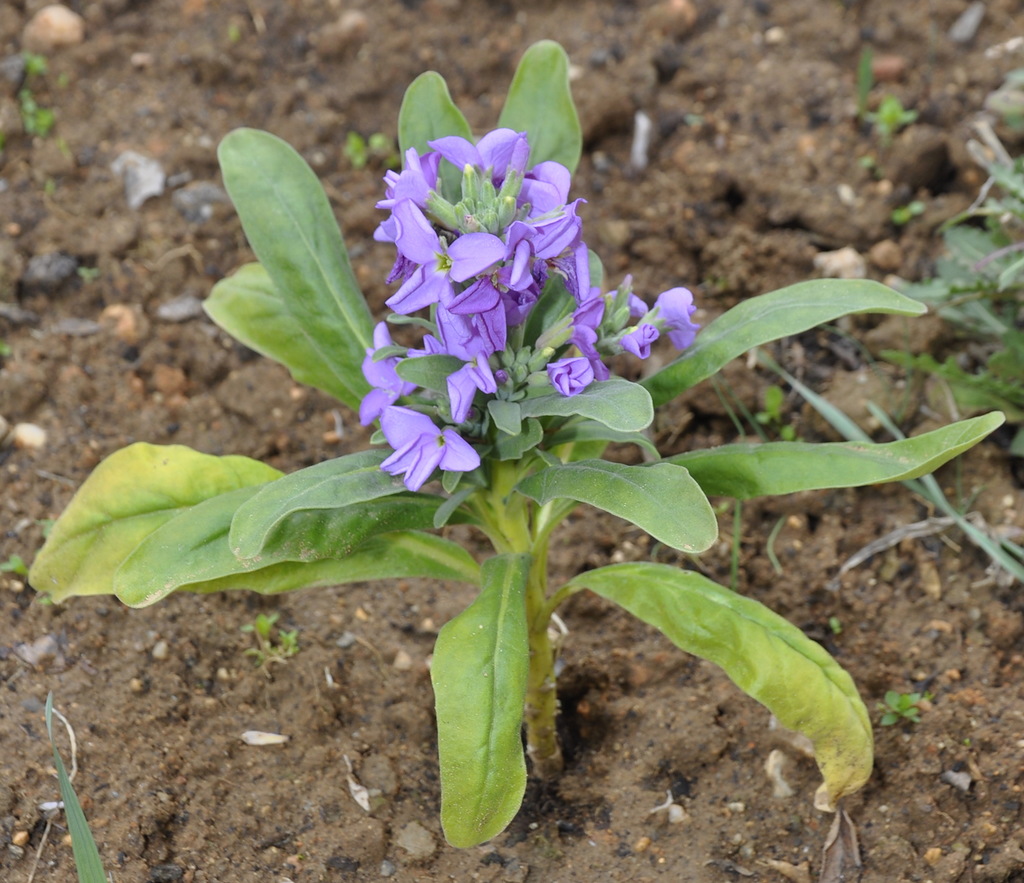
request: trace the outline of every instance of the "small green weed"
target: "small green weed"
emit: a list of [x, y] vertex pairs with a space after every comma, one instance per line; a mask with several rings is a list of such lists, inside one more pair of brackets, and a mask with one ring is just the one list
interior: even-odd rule
[[920, 714], [920, 703], [931, 700], [931, 694], [911, 693], [901, 693], [891, 690], [886, 692], [883, 703], [878, 703], [878, 708], [884, 712], [880, 720], [880, 726], [891, 726], [902, 721], [908, 721], [912, 723], [919, 723], [921, 719]]
[[5, 561], [0, 563], [0, 572], [14, 573], [20, 576], [27, 576], [28, 572], [28, 566], [20, 556], [16, 555], [12, 555]]
[[45, 57], [31, 53], [23, 53], [25, 67], [25, 84], [19, 91], [17, 96], [22, 123], [25, 133], [31, 136], [46, 137], [53, 129], [56, 119], [53, 111], [39, 104], [31, 88], [32, 81], [45, 75], [49, 69]]
[[244, 650], [245, 655], [252, 656], [257, 667], [266, 669], [272, 662], [282, 662], [299, 653], [298, 630], [288, 631], [277, 629], [276, 639], [274, 636], [275, 626], [281, 614], [275, 612], [271, 614], [258, 614], [253, 622], [241, 626], [241, 631], [252, 634], [258, 646]]
[[876, 135], [883, 146], [889, 146], [898, 132], [915, 121], [918, 116], [918, 111], [910, 109], [905, 109], [899, 99], [890, 93], [882, 98], [877, 111], [865, 113], [864, 119], [872, 124]]
[[917, 217], [924, 213], [926, 207], [923, 201], [918, 200], [914, 200], [904, 205], [893, 209], [890, 218], [893, 224], [897, 226], [903, 226], [910, 222], [913, 218]]
[[776, 384], [766, 388], [764, 392], [764, 407], [762, 411], [757, 412], [754, 416], [758, 424], [772, 430], [784, 441], [796, 441], [797, 433], [794, 426], [786, 422], [783, 407], [785, 394], [782, 388]]
[[372, 162], [376, 165], [389, 168], [396, 166], [402, 161], [394, 142], [389, 136], [379, 132], [370, 135], [368, 140], [356, 131], [351, 131], [347, 134], [343, 153], [354, 169], [362, 169]]

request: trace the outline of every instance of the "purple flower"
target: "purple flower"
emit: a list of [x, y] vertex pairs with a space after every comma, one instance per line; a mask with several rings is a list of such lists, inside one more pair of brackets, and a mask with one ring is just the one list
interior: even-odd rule
[[410, 394], [415, 388], [415, 384], [400, 380], [395, 367], [400, 360], [398, 355], [375, 361], [372, 356], [376, 350], [393, 344], [386, 324], [382, 322], [375, 326], [373, 338], [374, 347], [366, 349], [366, 356], [362, 364], [362, 370], [366, 379], [374, 388], [361, 401], [359, 411], [360, 423], [365, 426], [371, 423], [380, 416], [384, 409], [393, 404], [400, 396]]
[[439, 429], [427, 415], [399, 406], [390, 406], [385, 409], [381, 418], [381, 427], [388, 442], [396, 451], [381, 464], [382, 470], [392, 475], [404, 475], [403, 481], [409, 490], [417, 492], [437, 468], [450, 471], [470, 471], [481, 465], [478, 453], [451, 428]]
[[450, 245], [446, 245], [418, 207], [407, 198], [395, 204], [391, 215], [395, 225], [395, 243], [401, 256], [419, 265], [400, 288], [386, 303], [397, 312], [407, 314], [439, 302], [448, 306], [454, 295], [453, 282], [462, 282], [489, 270], [504, 257], [506, 246], [498, 237], [487, 233], [472, 233], [459, 236]]
[[519, 200], [520, 204], [529, 203], [531, 207], [530, 216], [535, 217], [559, 209], [566, 203], [571, 182], [571, 174], [565, 166], [553, 161], [545, 161], [534, 166], [526, 173]]
[[467, 419], [475, 395], [478, 390], [485, 393], [494, 393], [497, 389], [496, 379], [485, 355], [479, 354], [474, 362], [469, 362], [448, 377], [447, 386], [450, 402], [451, 417], [454, 423], [462, 423]]
[[650, 354], [651, 345], [661, 335], [654, 325], [647, 323], [643, 323], [628, 330], [620, 339], [620, 343], [623, 349], [642, 359], [646, 359]]
[[679, 287], [668, 290], [659, 295], [656, 301], [657, 317], [664, 323], [663, 327], [668, 330], [670, 340], [677, 349], [683, 350], [692, 344], [700, 326], [689, 319], [696, 309], [693, 303], [693, 295], [688, 289]]
[[573, 396], [584, 390], [595, 378], [594, 370], [589, 360], [584, 357], [573, 357], [549, 363], [547, 367], [548, 376], [552, 384], [559, 393], [564, 396]]
[[489, 355], [505, 348], [507, 337], [507, 321], [504, 307], [500, 302], [495, 308], [470, 315], [457, 314], [439, 305], [435, 317], [439, 335], [445, 352], [466, 361], [472, 361], [479, 354]]
[[526, 133], [519, 133], [503, 127], [487, 133], [475, 144], [458, 136], [448, 136], [428, 142], [429, 146], [461, 171], [467, 165], [474, 166], [486, 172], [490, 171], [493, 183], [499, 188], [509, 169], [523, 175], [529, 156], [529, 146]]

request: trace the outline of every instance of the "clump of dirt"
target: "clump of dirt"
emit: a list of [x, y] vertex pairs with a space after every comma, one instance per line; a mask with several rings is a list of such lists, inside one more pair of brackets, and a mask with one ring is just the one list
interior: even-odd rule
[[[357, 168], [345, 148], [348, 133], [393, 135], [403, 88], [424, 69], [438, 69], [478, 132], [492, 126], [519, 55], [535, 39], [557, 38], [569, 51], [586, 144], [576, 184], [589, 237], [614, 285], [628, 271], [645, 297], [684, 283], [697, 291], [703, 323], [742, 298], [814, 276], [816, 255], [852, 246], [874, 279], [928, 273], [938, 224], [970, 203], [984, 179], [964, 147], [984, 98], [1020, 60], [1006, 42], [1017, 34], [1018, 4], [992, 0], [969, 41], [950, 39], [962, 2], [808, 4], [802, 0], [488, 3], [472, 0], [410, 0], [340, 5], [297, 0], [104, 0], [66, 4], [84, 19], [84, 40], [46, 53], [47, 72], [28, 76], [18, 62], [24, 28], [43, 3], [17, 0], [0, 5], [0, 340], [0, 417], [45, 429], [45, 444], [0, 452], [1, 562], [33, 558], [45, 527], [102, 457], [135, 440], [253, 456], [290, 471], [367, 445], [355, 416], [228, 339], [198, 309], [213, 283], [251, 257], [220, 184], [214, 147], [235, 126], [265, 127], [296, 146], [324, 181], [372, 308], [381, 313], [391, 255], [372, 243], [383, 160]], [[470, 588], [410, 581], [262, 597], [173, 597], [158, 607], [131, 611], [104, 597], [44, 607], [17, 572], [0, 573], [0, 742], [0, 877], [10, 881], [74, 881], [76, 872], [59, 816], [50, 831], [39, 804], [57, 797], [41, 710], [48, 691], [77, 730], [78, 789], [108, 868], [118, 880], [236, 883], [253, 880], [657, 880], [801, 879], [803, 865], [815, 866], [831, 819], [813, 810], [814, 765], [790, 753], [783, 771], [796, 796], [776, 799], [762, 766], [779, 741], [762, 711], [711, 665], [683, 655], [646, 627], [597, 598], [579, 595], [568, 605], [563, 697], [570, 765], [559, 782], [531, 782], [524, 810], [506, 833], [481, 849], [456, 851], [442, 842], [428, 659], [438, 627], [470, 601]], [[845, 558], [892, 529], [933, 515], [903, 487], [797, 495], [747, 504], [741, 515], [739, 586], [820, 640], [853, 675], [873, 713], [887, 690], [930, 694], [920, 722], [878, 728], [876, 775], [848, 804], [864, 848], [865, 882], [1024, 880], [1022, 789], [1024, 611], [1018, 590], [1002, 585], [983, 557], [956, 532], [905, 541], [834, 580]], [[1003, 449], [991, 441], [939, 475], [942, 486], [1000, 530], [1022, 527], [1021, 494]], [[560, 533], [551, 568], [559, 578], [614, 560], [677, 558], [612, 518], [581, 509]], [[825, 331], [780, 345], [774, 355], [818, 390], [853, 404], [874, 370]], [[656, 438], [666, 452], [736, 439], [722, 395], [706, 384], [664, 410]], [[920, 116], [886, 146], [856, 115], [856, 66], [866, 45], [887, 59], [869, 101], [891, 93]], [[299, 654], [265, 672], [253, 666], [243, 625], [263, 611], [299, 633]], [[159, 167], [165, 188], [133, 209], [112, 163], [130, 151]], [[869, 323], [846, 329], [859, 336], [887, 333], [940, 357], [956, 346], [927, 323]], [[739, 361], [722, 376], [735, 399], [756, 411], [770, 377]], [[735, 522], [724, 513], [721, 544], [695, 566], [728, 584]], [[643, 110], [655, 124], [646, 166], [630, 164], [634, 116]], [[24, 91], [56, 120], [48, 136], [26, 132]], [[827, 436], [790, 398], [788, 416], [806, 439]], [[282, 746], [249, 746], [239, 738], [248, 729], [288, 735]], [[351, 796], [347, 766], [373, 796], [369, 814]], [[918, 199], [925, 213], [898, 227], [891, 210]], [[662, 809], [668, 795], [683, 811], [678, 824]], [[882, 396], [894, 383], [885, 373], [870, 388]], [[910, 406], [905, 428], [923, 424]]]

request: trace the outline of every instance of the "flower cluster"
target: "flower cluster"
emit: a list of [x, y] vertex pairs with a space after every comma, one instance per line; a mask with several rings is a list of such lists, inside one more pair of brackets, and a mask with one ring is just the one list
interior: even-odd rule
[[[381, 465], [386, 472], [403, 475], [408, 488], [418, 490], [436, 470], [468, 472], [480, 465], [479, 453], [462, 435], [484, 442], [494, 439], [484, 397], [513, 402], [541, 394], [571, 396], [610, 376], [602, 357], [624, 352], [646, 359], [653, 343], [664, 331], [679, 350], [691, 344], [698, 328], [690, 319], [695, 308], [690, 291], [679, 287], [662, 293], [652, 309], [632, 293], [629, 277], [613, 292], [605, 294], [591, 284], [590, 259], [577, 210], [582, 200], [567, 201], [572, 176], [564, 166], [548, 160], [527, 169], [530, 148], [526, 134], [498, 128], [475, 144], [454, 135], [429, 142], [430, 153], [407, 150], [404, 171], [385, 175], [386, 195], [377, 205], [391, 213], [375, 232], [375, 240], [394, 243], [398, 254], [388, 280], [401, 285], [386, 303], [393, 311], [392, 321], [429, 309], [430, 319], [407, 319], [428, 328], [420, 350], [395, 346], [385, 323], [378, 323], [362, 369], [373, 390], [363, 399], [359, 417], [365, 426], [379, 419], [385, 439], [396, 452]], [[439, 356], [446, 373], [443, 389], [427, 389], [403, 377], [403, 360]], [[461, 171], [460, 193], [444, 185]]]

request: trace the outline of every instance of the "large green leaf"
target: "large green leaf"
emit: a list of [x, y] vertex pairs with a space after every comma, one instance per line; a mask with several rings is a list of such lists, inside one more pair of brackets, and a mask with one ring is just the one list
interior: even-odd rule
[[[121, 563], [114, 576], [113, 587], [116, 595], [126, 604], [137, 607], [147, 606], [178, 590], [206, 592], [236, 589], [248, 589], [267, 594], [313, 586], [384, 578], [421, 576], [472, 580], [476, 568], [470, 557], [451, 542], [432, 543], [436, 538], [426, 534], [395, 532], [374, 536], [353, 551], [341, 538], [336, 543], [336, 556], [327, 559], [328, 548], [311, 549], [299, 542], [277, 543], [270, 553], [243, 560], [233, 555], [228, 537], [232, 519], [240, 505], [260, 491], [258, 487], [235, 490], [202, 502], [181, 513], [153, 532]], [[419, 522], [431, 520], [420, 513]], [[310, 542], [315, 542], [319, 535], [314, 533]]]
[[629, 432], [640, 431], [648, 427], [653, 419], [653, 408], [650, 396], [643, 387], [622, 378], [614, 377], [606, 381], [593, 382], [581, 392], [572, 396], [564, 396], [556, 392], [525, 399], [519, 402], [522, 417], [560, 416], [565, 417], [578, 416], [595, 420], [614, 430]]
[[569, 60], [563, 48], [553, 40], [543, 40], [532, 45], [523, 56], [515, 74], [499, 119], [498, 126], [528, 132], [531, 148], [530, 165], [550, 160], [559, 162], [574, 172], [579, 161], [582, 145], [581, 131], [569, 84]]
[[820, 444], [785, 442], [758, 444], [739, 444], [689, 452], [667, 458], [667, 462], [686, 467], [705, 493], [744, 499], [816, 489], [859, 486], [911, 479], [929, 473], [974, 445], [1004, 422], [1003, 414], [994, 413], [963, 421], [908, 439], [882, 444], [866, 442], [844, 442]]
[[521, 735], [529, 662], [528, 636], [525, 607], [525, 591], [531, 559], [524, 555], [502, 555], [486, 560], [482, 567], [482, 591], [470, 606], [441, 629], [436, 642], [430, 667], [435, 696], [442, 799], [441, 820], [446, 839], [456, 847], [471, 847], [500, 834], [518, 811], [526, 786], [526, 770]]
[[329, 512], [354, 504], [401, 493], [406, 489], [400, 480], [382, 471], [380, 465], [390, 452], [379, 450], [367, 450], [330, 460], [298, 471], [280, 479], [281, 486], [272, 493], [269, 485], [239, 506], [232, 522], [229, 543], [235, 554], [242, 558], [254, 558], [262, 554], [264, 549], [288, 519], [299, 513], [312, 511]]
[[268, 133], [250, 129], [236, 129], [223, 139], [218, 150], [225, 186], [239, 214], [247, 238], [281, 298], [281, 302], [319, 354], [322, 362], [333, 369], [342, 402], [355, 409], [370, 387], [360, 371], [366, 348], [372, 345], [373, 320], [351, 268], [341, 234], [327, 198], [317, 178], [301, 156], [284, 141]]
[[289, 310], [287, 299], [278, 292], [264, 267], [257, 262], [241, 266], [232, 276], [219, 280], [202, 306], [214, 322], [248, 347], [286, 366], [295, 380], [313, 386], [343, 401], [348, 394], [348, 387], [337, 375], [335, 365], [325, 357], [308, 332]]
[[824, 779], [816, 801], [823, 809], [833, 807], [837, 799], [862, 787], [871, 773], [873, 753], [872, 732], [868, 714], [851, 678], [825, 650], [787, 621], [754, 600], [729, 591], [697, 573], [651, 563], [626, 563], [597, 569], [575, 577], [568, 585], [589, 588], [662, 631], [676, 646], [719, 665], [743, 691], [767, 707], [785, 727], [804, 733], [814, 743], [816, 760]]
[[72, 595], [112, 594], [114, 571], [146, 537], [181, 512], [206, 499], [241, 488], [264, 484], [280, 477], [280, 472], [258, 461], [239, 456], [217, 457], [199, 453], [183, 446], [157, 446], [138, 442], [114, 453], [100, 463], [72, 499], [34, 561], [28, 577], [33, 587], [59, 602]]
[[[452, 100], [445, 79], [438, 72], [430, 71], [419, 75], [407, 88], [398, 114], [398, 139], [403, 158], [408, 148], [415, 148], [421, 156], [429, 150], [428, 141], [452, 135], [473, 141], [472, 133], [467, 121]], [[454, 203], [461, 199], [461, 171], [444, 159], [440, 167], [442, 195]]]
[[763, 343], [799, 333], [844, 315], [869, 312], [916, 316], [926, 311], [924, 305], [877, 282], [866, 280], [826, 280], [807, 281], [746, 300], [717, 318], [699, 332], [694, 343], [681, 357], [642, 381], [657, 406], [714, 374], [730, 360]]
[[717, 520], [705, 494], [686, 469], [664, 462], [643, 466], [632, 466], [594, 459], [548, 467], [520, 481], [516, 489], [543, 505], [554, 499], [573, 499], [590, 504], [630, 521], [662, 542], [687, 553], [705, 551], [717, 538]]

